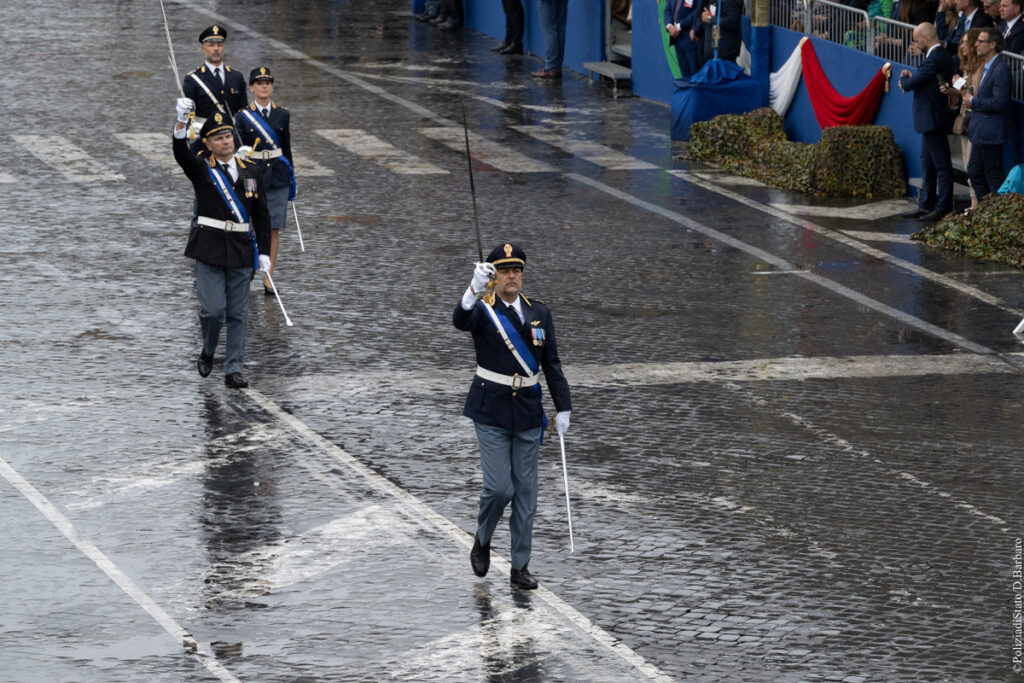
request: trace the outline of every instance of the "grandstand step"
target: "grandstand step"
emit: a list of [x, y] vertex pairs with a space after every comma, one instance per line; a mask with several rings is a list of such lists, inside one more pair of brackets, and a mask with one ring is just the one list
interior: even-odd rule
[[631, 59], [631, 44], [629, 43], [621, 44], [617, 43], [610, 46], [609, 50], [613, 53], [629, 59]]
[[583, 62], [583, 68], [589, 72], [593, 73], [597, 73], [610, 78], [615, 81], [631, 79], [631, 68], [620, 65], [612, 62], [604, 61], [600, 62]]

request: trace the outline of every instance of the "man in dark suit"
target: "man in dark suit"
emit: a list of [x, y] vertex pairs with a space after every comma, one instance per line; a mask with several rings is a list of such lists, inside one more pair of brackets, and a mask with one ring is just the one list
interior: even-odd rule
[[963, 95], [964, 103], [971, 112], [967, 133], [972, 147], [967, 169], [972, 186], [979, 201], [986, 195], [997, 190], [1003, 181], [1002, 148], [1007, 139], [1007, 116], [1010, 105], [1011, 77], [1006, 61], [998, 56], [1003, 46], [1002, 35], [995, 28], [984, 30], [978, 37], [976, 49], [978, 56], [984, 60], [984, 73], [974, 95]]
[[665, 5], [663, 16], [663, 22], [669, 35], [669, 42], [674, 47], [682, 78], [687, 80], [700, 69], [701, 60], [700, 56], [701, 44], [691, 38], [691, 28], [694, 24], [695, 19], [699, 18], [704, 0], [668, 0]]
[[911, 215], [925, 220], [936, 220], [952, 210], [953, 183], [951, 158], [946, 135], [951, 130], [952, 119], [947, 99], [939, 90], [940, 80], [949, 83], [953, 75], [953, 64], [950, 54], [942, 49], [937, 37], [935, 26], [930, 23], [921, 23], [913, 30], [913, 40], [918, 49], [927, 56], [915, 74], [905, 69], [901, 71], [899, 83], [902, 91], [913, 91], [913, 127], [922, 137], [921, 149], [922, 185], [919, 195], [918, 210]]
[[505, 508], [511, 501], [511, 585], [523, 589], [534, 589], [539, 584], [526, 567], [531, 557], [533, 521], [537, 503], [537, 453], [546, 421], [542, 404], [539, 377], [542, 370], [556, 409], [555, 425], [560, 435], [569, 429], [571, 406], [570, 390], [560, 365], [550, 309], [542, 302], [526, 298], [520, 291], [526, 256], [521, 248], [508, 242], [492, 250], [485, 263], [477, 264], [471, 284], [453, 311], [453, 326], [472, 334], [478, 366], [462, 414], [473, 420], [480, 448], [483, 485], [479, 503], [477, 529], [469, 560], [476, 576], [486, 576], [490, 561], [490, 541]]
[[1004, 51], [1019, 54], [1024, 53], [1024, 21], [1021, 21], [1023, 0], [1000, 0], [999, 8], [1001, 20], [997, 28], [1002, 36], [1004, 44]]
[[968, 29], [990, 27], [994, 25], [992, 18], [980, 7], [981, 0], [955, 0], [955, 7], [960, 13], [957, 23], [952, 34], [946, 43], [946, 47], [951, 55], [957, 55], [960, 40]]
[[245, 388], [249, 383], [242, 377], [250, 283], [255, 268], [265, 272], [269, 267], [270, 225], [260, 168], [235, 156], [233, 128], [230, 118], [217, 111], [207, 118], [200, 133], [200, 138], [209, 156], [199, 156], [190, 151], [186, 139], [186, 124], [195, 105], [189, 98], [180, 98], [176, 103], [177, 121], [172, 142], [174, 157], [193, 185], [198, 216], [189, 236], [184, 255], [196, 260], [196, 282], [203, 347], [197, 361], [198, 372], [203, 378], [210, 374], [221, 327], [226, 322], [225, 384], [231, 388]]
[[[735, 61], [740, 55], [742, 42], [741, 21], [744, 5], [744, 0], [718, 0], [705, 8], [694, 23], [696, 35], [700, 36], [705, 44], [704, 54], [708, 60], [716, 56], [720, 60]], [[717, 29], [718, 36], [717, 45], [713, 37]]]

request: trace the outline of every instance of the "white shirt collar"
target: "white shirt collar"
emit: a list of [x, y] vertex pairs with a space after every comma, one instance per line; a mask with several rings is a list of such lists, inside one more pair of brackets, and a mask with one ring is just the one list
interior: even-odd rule
[[222, 73], [227, 73], [224, 67], [223, 62], [219, 65], [213, 65], [207, 61], [205, 64], [206, 68], [212, 72], [210, 73], [215, 73], [214, 70], [218, 68], [221, 69]]
[[927, 58], [930, 54], [932, 51], [941, 46], [941, 43], [936, 43], [936, 44], [930, 47], [927, 51], [925, 56], [927, 60]]
[[966, 21], [969, 22], [973, 23], [972, 20], [973, 16], [978, 12], [978, 8], [975, 8], [971, 13], [966, 15]]
[[1007, 22], [1006, 23], [1006, 29], [1009, 29], [1013, 27], [1017, 21], [1022, 15], [1019, 14], [1011, 20]]
[[[519, 317], [521, 323], [525, 318], [523, 314], [522, 306], [521, 301], [521, 297], [517, 296], [515, 300], [512, 304], [506, 304], [514, 308]], [[499, 299], [503, 304], [507, 303], [499, 298]]]

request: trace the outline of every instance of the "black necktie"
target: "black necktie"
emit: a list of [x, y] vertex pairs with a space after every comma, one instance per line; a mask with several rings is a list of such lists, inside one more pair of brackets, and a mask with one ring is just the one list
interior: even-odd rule
[[224, 81], [222, 77], [220, 68], [219, 67], [215, 67], [214, 72], [214, 74], [219, 83], [223, 86], [224, 85]]
[[506, 304], [506, 315], [513, 324], [518, 328], [521, 324], [521, 320], [514, 306]]
[[233, 181], [228, 165], [223, 163], [219, 164], [221, 170], [224, 174], [229, 184], [229, 185], [233, 185]]
[[269, 117], [269, 109], [267, 108], [261, 108], [261, 113], [264, 119], [268, 119]]

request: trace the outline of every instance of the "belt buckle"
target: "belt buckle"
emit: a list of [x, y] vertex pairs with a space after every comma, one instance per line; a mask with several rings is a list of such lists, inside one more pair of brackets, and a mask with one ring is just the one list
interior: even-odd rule
[[518, 390], [522, 388], [525, 377], [519, 375], [516, 372], [512, 377], [512, 385], [511, 385], [514, 390]]

